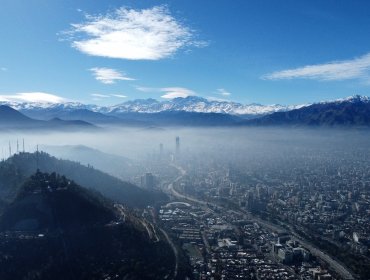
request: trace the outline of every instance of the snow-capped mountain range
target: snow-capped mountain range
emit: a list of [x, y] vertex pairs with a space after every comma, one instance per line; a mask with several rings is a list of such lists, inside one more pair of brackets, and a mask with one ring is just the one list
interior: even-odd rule
[[[3, 101], [0, 103], [5, 111], [8, 105], [19, 111], [14, 111], [36, 121], [54, 121], [58, 120], [71, 121], [81, 121], [95, 125], [120, 125], [145, 127], [152, 126], [206, 126], [281, 125], [289, 125], [298, 126], [302, 125], [329, 126], [370, 126], [370, 97], [356, 95], [349, 97], [332, 101], [325, 101], [311, 104], [295, 106], [249, 104], [245, 105], [234, 102], [208, 100], [200, 97], [177, 98], [169, 101], [159, 101], [151, 99], [129, 101], [115, 106], [108, 106], [88, 105], [76, 102], [49, 103]], [[4, 114], [0, 119], [7, 123], [11, 120]]]
[[153, 113], [165, 111], [184, 111], [189, 112], [212, 113], [221, 113], [235, 115], [263, 115], [275, 112], [289, 110], [302, 107], [303, 106], [285, 106], [276, 104], [272, 105], [250, 104], [244, 104], [228, 101], [222, 101], [210, 100], [203, 98], [191, 96], [184, 98], [177, 98], [167, 101], [158, 101], [154, 99], [140, 100], [129, 101], [109, 108], [110, 112], [119, 113], [130, 112]]
[[153, 99], [139, 99], [125, 102], [117, 105], [109, 106], [101, 106], [90, 104], [84, 104], [77, 102], [51, 103], [23, 102], [0, 102], [0, 105], [6, 105], [22, 112], [51, 110], [60, 111], [64, 111], [87, 110], [100, 113], [113, 115], [127, 113], [155, 113], [167, 111], [180, 111], [206, 113], [219, 113], [235, 115], [246, 115], [257, 116], [264, 115], [276, 112], [287, 111], [303, 107], [308, 105], [291, 105], [287, 106], [276, 104], [272, 105], [250, 104], [245, 104], [229, 101], [220, 101], [210, 100], [200, 97], [190, 96], [185, 98], [176, 98], [171, 100], [161, 101]]
[[285, 112], [278, 112], [250, 120], [248, 124], [267, 126], [298, 126], [347, 127], [370, 127], [370, 97], [356, 95], [353, 96], [333, 101], [327, 101], [316, 103], [309, 106], [303, 107], [297, 110], [293, 110]]

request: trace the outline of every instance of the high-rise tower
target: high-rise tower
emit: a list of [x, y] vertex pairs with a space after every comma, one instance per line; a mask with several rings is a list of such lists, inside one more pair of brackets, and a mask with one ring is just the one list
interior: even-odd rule
[[178, 135], [176, 138], [176, 155], [178, 156], [180, 153], [180, 138]]
[[160, 142], [159, 149], [160, 157], [162, 157], [163, 156], [164, 148], [163, 144], [161, 143]]
[[155, 178], [153, 174], [148, 172], [142, 176], [141, 177], [141, 186], [144, 188], [149, 189], [153, 189], [155, 186]]

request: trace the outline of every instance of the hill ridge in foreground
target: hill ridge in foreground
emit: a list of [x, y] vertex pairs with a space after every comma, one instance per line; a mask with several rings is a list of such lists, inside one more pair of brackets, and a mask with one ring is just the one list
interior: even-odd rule
[[54, 173], [43, 173], [38, 170], [35, 174], [30, 177], [23, 185], [19, 191], [14, 201], [6, 208], [1, 217], [0, 222], [0, 230], [5, 231], [47, 231], [64, 230], [82, 228], [89, 226], [104, 225], [118, 218], [111, 204], [106, 199], [99, 195], [81, 187], [71, 180], [69, 180], [64, 176]]
[[168, 244], [162, 241], [154, 242], [149, 239], [146, 232], [133, 223], [137, 218], [131, 218], [125, 221], [121, 220], [111, 203], [102, 199], [63, 176], [55, 174], [42, 173], [38, 171], [23, 185], [13, 202], [5, 208], [4, 212], [0, 219], [0, 250], [3, 254], [0, 258], [0, 280], [17, 279], [58, 279], [164, 279], [172, 274], [173, 262], [173, 253]]
[[35, 153], [22, 153], [16, 154], [4, 162], [0, 162], [0, 199], [10, 201], [13, 199], [21, 184], [38, 169], [43, 172], [51, 173], [56, 172], [69, 178], [81, 186], [98, 192], [108, 198], [132, 207], [144, 208], [149, 205], [153, 205], [158, 201], [166, 201], [167, 197], [164, 193], [144, 190], [132, 184], [119, 179], [94, 168], [85, 166], [77, 162], [55, 158], [44, 152], [37, 152]]

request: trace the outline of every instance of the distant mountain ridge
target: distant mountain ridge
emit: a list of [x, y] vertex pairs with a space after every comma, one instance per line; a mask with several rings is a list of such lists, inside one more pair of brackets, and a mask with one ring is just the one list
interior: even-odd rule
[[[183, 98], [177, 98], [167, 101], [158, 101], [154, 99], [139, 99], [112, 106], [87, 105], [71, 102], [56, 104], [24, 103], [8, 103], [7, 105], [18, 110], [27, 116], [36, 119], [47, 120], [55, 124], [61, 123], [58, 118], [65, 120], [80, 120], [88, 123], [114, 125], [154, 127], [152, 126], [220, 126], [267, 125], [280, 125], [341, 126], [370, 126], [368, 107], [370, 103], [370, 97], [356, 95], [349, 97], [332, 101], [325, 101], [311, 104], [292, 106], [273, 105], [267, 106], [256, 104], [245, 105], [238, 103], [226, 101], [214, 101], [194, 96]], [[8, 118], [1, 118], [1, 105], [0, 108], [0, 120]]]
[[66, 145], [62, 146], [54, 145], [39, 145], [40, 150], [45, 152], [60, 159], [65, 159], [78, 162], [86, 166], [91, 165], [100, 170], [106, 173], [121, 179], [126, 180], [131, 177], [142, 175], [144, 173], [135, 161], [124, 157], [112, 154], [108, 154], [92, 148], [82, 145]]
[[337, 104], [349, 102], [347, 103], [370, 103], [370, 97], [368, 96], [357, 95], [353, 95], [347, 97], [334, 100], [328, 101], [324, 101], [318, 102], [318, 104], [322, 104], [335, 103]]
[[14, 109], [10, 107], [5, 105], [1, 105], [0, 108], [0, 123], [2, 124], [6, 123], [19, 124], [28, 124], [32, 122], [33, 122], [33, 120]]
[[282, 105], [276, 104], [272, 105], [250, 104], [243, 104], [235, 102], [222, 100], [211, 100], [195, 96], [190, 96], [185, 98], [177, 98], [170, 100], [160, 101], [153, 99], [138, 99], [125, 102], [117, 105], [109, 106], [101, 106], [88, 104], [84, 104], [77, 102], [53, 103], [49, 103], [9, 102], [0, 102], [0, 105], [6, 105], [11, 107], [24, 113], [35, 112], [71, 112], [79, 110], [88, 110], [97, 113], [101, 113], [113, 116], [125, 113], [157, 113], [167, 111], [178, 111], [204, 113], [218, 113], [236, 115], [263, 115], [275, 112], [289, 110], [301, 107], [305, 105]]
[[13, 108], [9, 106], [5, 105], [0, 105], [0, 128], [11, 129], [72, 129], [70, 128], [77, 129], [87, 128], [89, 129], [96, 128], [93, 124], [80, 120], [63, 120], [59, 118], [53, 118], [49, 120], [37, 120], [29, 117], [25, 115]]
[[121, 104], [110, 107], [107, 112], [116, 114], [119, 113], [135, 112], [146, 113], [156, 113], [166, 111], [178, 111], [204, 113], [217, 113], [235, 115], [262, 115], [274, 112], [290, 110], [302, 106], [287, 106], [276, 104], [272, 105], [250, 104], [243, 104], [231, 101], [211, 100], [194, 96], [190, 96], [185, 98], [177, 98], [166, 101], [158, 101], [154, 99], [148, 99], [144, 100], [140, 99], [126, 102]]
[[250, 125], [269, 126], [277, 126], [275, 125], [284, 126], [363, 126], [367, 127], [370, 126], [370, 98], [366, 96], [355, 95], [353, 96], [333, 101], [327, 101], [313, 104], [302, 108], [284, 112], [278, 112], [246, 122]]

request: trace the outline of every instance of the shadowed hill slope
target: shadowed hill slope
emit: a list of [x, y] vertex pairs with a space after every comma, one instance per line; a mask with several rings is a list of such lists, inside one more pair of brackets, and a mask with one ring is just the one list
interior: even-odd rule
[[167, 196], [163, 193], [152, 191], [148, 191], [140, 188], [134, 185], [120, 180], [114, 177], [93, 168], [82, 165], [76, 162], [65, 160], [60, 160], [47, 154], [42, 152], [36, 153], [23, 153], [17, 154], [5, 161], [0, 163], [0, 198], [4, 201], [11, 201], [15, 196], [21, 184], [38, 169], [41, 171], [50, 173], [55, 172], [63, 175], [73, 180], [78, 184], [82, 186], [99, 192], [104, 196], [115, 201], [125, 204], [131, 207], [143, 207], [154, 204], [158, 201], [167, 200]]
[[65, 177], [55, 174], [42, 173], [38, 171], [22, 185], [18, 194], [10, 205], [6, 206], [4, 211], [0, 218], [0, 251], [4, 257], [0, 257], [0, 279], [4, 280], [23, 279], [55, 280], [72, 279], [165, 279], [173, 273], [174, 261], [173, 252], [168, 244], [160, 240], [155, 242], [150, 239], [145, 229], [139, 226], [141, 218], [133, 216], [130, 212], [126, 211], [123, 220], [122, 211], [117, 211], [111, 202], [88, 190], [79, 186]]
[[98, 224], [103, 225], [108, 223], [116, 218], [114, 208], [101, 196], [79, 186], [75, 183], [64, 176], [60, 176], [55, 173], [50, 174], [42, 173], [38, 171], [27, 180], [20, 189], [14, 201], [7, 207], [0, 220], [0, 230], [37, 230], [50, 231], [59, 229], [66, 229]]

